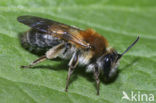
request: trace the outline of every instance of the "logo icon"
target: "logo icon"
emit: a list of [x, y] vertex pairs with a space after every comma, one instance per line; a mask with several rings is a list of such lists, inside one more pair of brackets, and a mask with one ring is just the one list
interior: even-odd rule
[[122, 101], [124, 99], [126, 99], [130, 101], [130, 99], [125, 91], [121, 92], [123, 93]]
[[123, 97], [122, 95], [122, 100], [125, 100], [123, 99], [130, 101], [134, 101], [139, 103], [142, 102], [146, 103], [147, 101], [147, 103], [150, 102], [154, 101], [154, 95], [152, 93], [146, 94], [148, 93], [142, 93], [139, 91], [137, 92], [131, 91], [129, 96], [125, 91], [122, 91]]

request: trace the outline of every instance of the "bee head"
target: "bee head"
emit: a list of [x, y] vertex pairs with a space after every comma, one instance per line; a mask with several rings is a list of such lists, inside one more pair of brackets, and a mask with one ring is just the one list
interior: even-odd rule
[[107, 79], [111, 78], [116, 75], [117, 71], [117, 68], [119, 63], [119, 59], [121, 55], [117, 53], [113, 48], [110, 53], [108, 53], [105, 55], [101, 56], [97, 63], [99, 68], [102, 72], [105, 78]]
[[139, 36], [122, 54], [119, 54], [113, 49], [112, 48], [108, 50], [107, 54], [105, 54], [99, 58], [97, 62], [98, 66], [98, 67], [102, 72], [103, 73], [105, 78], [108, 79], [112, 78], [113, 77], [117, 74], [117, 69], [119, 62], [120, 58], [132, 47], [136, 44], [135, 43], [139, 40]]

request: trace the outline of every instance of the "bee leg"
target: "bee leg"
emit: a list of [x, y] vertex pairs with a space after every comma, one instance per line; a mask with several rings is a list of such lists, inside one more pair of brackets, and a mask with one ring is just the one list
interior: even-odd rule
[[100, 84], [99, 73], [98, 68], [95, 68], [94, 75], [96, 81], [97, 91], [97, 95], [99, 95], [99, 88]]
[[66, 83], [65, 91], [67, 92], [68, 91], [69, 81], [72, 74], [78, 63], [78, 52], [75, 52], [72, 57], [69, 63], [69, 67], [68, 72]]
[[34, 61], [29, 65], [25, 66], [21, 66], [21, 68], [30, 68], [36, 64], [37, 64], [47, 59], [45, 55], [43, 56], [42, 56]]
[[64, 43], [60, 44], [52, 48], [48, 51], [47, 50], [46, 55], [42, 56], [36, 60], [34, 61], [29, 65], [25, 66], [21, 66], [21, 68], [30, 68], [39, 63], [47, 59], [53, 59], [57, 57], [62, 51], [63, 53], [64, 48], [64, 44], [62, 44]]

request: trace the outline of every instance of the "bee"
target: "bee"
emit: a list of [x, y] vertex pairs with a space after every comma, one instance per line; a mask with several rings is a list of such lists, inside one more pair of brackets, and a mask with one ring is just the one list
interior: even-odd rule
[[17, 18], [18, 21], [22, 23], [31, 27], [32, 28], [28, 31], [23, 39], [23, 41], [29, 44], [30, 45], [35, 46], [41, 48], [49, 48], [44, 55], [40, 57], [34, 61], [30, 64], [25, 66], [21, 66], [21, 68], [28, 68], [32, 67], [37, 64], [48, 59], [54, 59], [58, 57], [61, 58], [70, 60], [69, 61], [68, 67], [69, 65], [68, 71], [65, 90], [67, 93], [69, 84], [70, 78], [73, 72], [78, 65], [85, 66], [87, 71], [92, 71], [96, 82], [97, 90], [97, 95], [99, 95], [99, 87], [100, 81], [99, 77], [101, 74], [103, 78], [109, 79], [116, 75], [117, 73], [119, 61], [124, 54], [131, 48], [136, 44], [139, 39], [139, 35], [137, 38], [124, 52], [120, 54], [114, 49], [110, 47], [109, 48], [108, 42], [105, 37], [102, 36], [95, 31], [91, 29], [82, 30], [78, 28], [61, 23], [51, 20], [33, 16], [27, 16], [29, 15], [25, 16], [21, 16]]

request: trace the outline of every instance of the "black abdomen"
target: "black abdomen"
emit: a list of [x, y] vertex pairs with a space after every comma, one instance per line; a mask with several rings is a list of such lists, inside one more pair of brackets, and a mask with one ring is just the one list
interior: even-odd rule
[[23, 35], [21, 36], [21, 40], [22, 46], [28, 50], [33, 52], [36, 53], [44, 53], [49, 49], [57, 45], [62, 42], [61, 40], [57, 38], [52, 36], [36, 30], [35, 29], [31, 29], [31, 30], [27, 32]]

